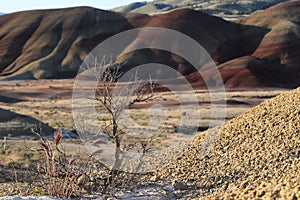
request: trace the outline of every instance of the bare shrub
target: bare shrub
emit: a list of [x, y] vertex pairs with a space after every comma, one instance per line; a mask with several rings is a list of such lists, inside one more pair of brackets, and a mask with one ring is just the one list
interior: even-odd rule
[[[122, 64], [118, 64], [111, 62], [106, 64], [104, 59], [99, 63], [96, 59], [91, 66], [87, 66], [87, 69], [92, 69], [93, 74], [100, 84], [98, 86], [88, 98], [93, 101], [95, 101], [102, 116], [99, 119], [101, 132], [98, 134], [105, 135], [114, 146], [114, 161], [111, 167], [109, 165], [109, 174], [102, 188], [102, 193], [106, 193], [106, 189], [124, 185], [130, 185], [129, 182], [135, 179], [134, 171], [136, 173], [143, 164], [143, 157], [150, 149], [153, 138], [151, 137], [135, 137], [131, 134], [124, 132], [120, 126], [120, 116], [124, 110], [135, 104], [148, 101], [154, 99], [154, 92], [155, 82], [149, 77], [148, 81], [140, 80], [137, 69], [125, 82], [123, 82], [118, 86], [118, 81], [125, 74], [122, 70]], [[134, 150], [139, 152], [140, 157], [138, 160], [139, 163], [131, 171], [133, 172], [127, 181], [124, 180], [124, 174], [121, 174], [123, 167], [127, 164], [126, 159], [127, 153], [134, 149]], [[93, 145], [97, 146], [97, 143], [102, 141], [94, 141]], [[101, 150], [101, 145], [99, 145], [99, 150]]]
[[93, 165], [92, 156], [88, 156], [80, 157], [78, 154], [76, 157], [67, 155], [61, 143], [62, 141], [62, 131], [63, 130], [59, 129], [54, 132], [53, 141], [51, 141], [41, 136], [40, 133], [35, 133], [40, 136], [40, 140], [38, 144], [41, 147], [35, 151], [44, 151], [44, 159], [42, 159], [36, 163], [36, 167], [37, 175], [36, 180], [38, 181], [35, 185], [35, 192], [39, 195], [48, 195], [65, 198], [71, 198], [69, 197], [79, 196], [85, 193], [91, 193], [91, 186], [87, 184], [91, 175], [91, 170]]

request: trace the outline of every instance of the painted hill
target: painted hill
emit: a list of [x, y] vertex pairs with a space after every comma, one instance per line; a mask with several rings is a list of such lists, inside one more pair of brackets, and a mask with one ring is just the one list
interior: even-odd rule
[[[300, 150], [299, 146], [300, 138], [300, 87], [298, 89], [288, 92], [266, 101], [249, 111], [227, 122], [222, 126], [220, 137], [216, 136], [215, 132], [217, 129], [207, 132], [199, 133], [194, 139], [193, 143], [184, 155], [172, 164], [159, 172], [161, 178], [166, 177], [172, 180], [182, 181], [197, 186], [198, 196], [206, 197], [210, 195], [216, 199], [222, 198], [229, 199], [286, 199], [295, 196], [295, 199], [299, 198], [299, 182]], [[205, 138], [210, 150], [206, 155], [202, 145]], [[209, 137], [205, 134], [211, 134]]]
[[73, 8], [57, 10], [42, 10], [21, 12], [5, 15], [0, 17], [0, 46], [1, 50], [0, 55], [0, 79], [30, 79], [53, 78], [71, 78], [76, 75], [78, 68], [82, 61], [92, 48], [105, 39], [115, 34], [128, 29], [141, 26], [148, 21], [149, 16], [134, 14], [122, 14], [86, 7]]
[[129, 12], [142, 13], [152, 15], [156, 15], [164, 13], [175, 9], [182, 8], [188, 8], [204, 12], [210, 14], [231, 18], [235, 18], [239, 17], [243, 15], [248, 15], [254, 12], [259, 10], [263, 10], [278, 3], [286, 1], [287, 0], [258, 0], [254, 1], [244, 0], [235, 0], [231, 1], [227, 0], [212, 0], [208, 1], [198, 0], [186, 0], [182, 1], [176, 0], [154, 0], [156, 1], [144, 2], [138, 2], [123, 6], [113, 9], [113, 11], [120, 12]]
[[[209, 54], [213, 57], [215, 61], [221, 63], [229, 60], [235, 57], [240, 53], [243, 53], [239, 45], [238, 45], [241, 41], [239, 30], [239, 24], [229, 22], [217, 17], [212, 16], [201, 12], [188, 9], [179, 9], [152, 18], [144, 27], [161, 27], [178, 31], [191, 37], [204, 47]], [[118, 62], [123, 63], [127, 62], [127, 67], [140, 65], [148, 63], [161, 63], [173, 67], [183, 74], [186, 75], [193, 71], [193, 67], [188, 62], [173, 54], [159, 50], [151, 49], [139, 50], [120, 57]], [[149, 35], [145, 32], [142, 31], [131, 44], [132, 47], [134, 45], [139, 46], [140, 42], [143, 42], [145, 37], [148, 41], [159, 40], [160, 35]], [[169, 46], [173, 44], [165, 44]]]
[[[227, 87], [252, 87], [263, 86], [286, 87], [295, 87], [300, 85], [299, 49], [300, 47], [299, 28], [300, 1], [290, 1], [277, 5], [236, 22], [230, 22], [214, 16], [190, 9], [179, 9], [156, 16], [132, 13], [118, 13], [87, 7], [81, 7], [51, 10], [30, 11], [8, 14], [0, 17], [0, 80], [72, 78], [76, 75], [78, 68], [88, 53], [98, 44], [107, 38], [122, 31], [142, 27], [162, 27], [179, 31], [191, 37], [203, 46], [217, 64]], [[201, 79], [198, 74], [194, 74], [190, 64], [181, 58], [168, 52], [163, 52], [159, 50], [148, 49], [133, 52], [119, 57], [117, 62], [125, 62], [124, 71], [139, 64], [157, 62], [171, 66], [195, 82]], [[141, 31], [133, 41], [128, 41], [124, 47], [137, 45], [145, 36]], [[212, 72], [207, 71], [206, 76], [214, 82], [215, 77]], [[201, 85], [205, 84], [200, 80]]]
[[[280, 87], [295, 87], [300, 85], [299, 49], [299, 44], [300, 40], [298, 32], [300, 29], [299, 23], [300, 1], [293, 1], [279, 4], [262, 12], [258, 13], [234, 23], [229, 22], [200, 12], [188, 9], [180, 9], [154, 17], [145, 27], [163, 27], [179, 31], [193, 38], [206, 49], [218, 66], [220, 72], [226, 87], [257, 87], [261, 86]], [[160, 51], [154, 50], [148, 51], [133, 52], [120, 58], [118, 62], [123, 62], [128, 61], [128, 65], [134, 66], [155, 61], [172, 66], [183, 74], [189, 76], [189, 80], [199, 80], [198, 83], [204, 85], [202, 79], [197, 73], [191, 74], [192, 70], [187, 62], [173, 55], [169, 55]], [[215, 79], [214, 74], [208, 71], [204, 74], [210, 79], [220, 83], [221, 82]], [[142, 32], [132, 44], [139, 45], [137, 41], [142, 41], [143, 35]]]
[[[254, 51], [250, 54], [242, 57], [238, 57], [220, 65], [219, 67], [224, 79], [228, 86], [238, 86], [236, 80], [241, 80], [258, 85], [264, 82], [264, 85], [277, 86], [294, 86], [300, 84], [300, 69], [299, 65], [300, 61], [299, 47], [300, 41], [300, 37], [299, 33], [300, 29], [300, 18], [298, 17], [300, 14], [300, 1], [291, 1], [279, 4], [264, 11], [243, 19], [239, 21], [243, 25], [259, 27], [269, 31], [266, 34], [257, 32], [253, 32], [253, 30], [247, 30], [242, 31], [242, 36], [247, 43], [244, 43], [246, 49], [252, 44], [256, 46], [255, 48], [251, 47]], [[236, 73], [233, 73], [235, 69]]]

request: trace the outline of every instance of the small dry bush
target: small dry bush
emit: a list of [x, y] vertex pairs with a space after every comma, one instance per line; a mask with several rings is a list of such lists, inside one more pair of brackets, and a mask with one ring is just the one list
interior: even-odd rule
[[55, 130], [53, 142], [40, 136], [39, 146], [41, 148], [37, 151], [43, 151], [44, 158], [38, 161], [36, 165], [37, 175], [36, 181], [38, 180], [34, 185], [34, 191], [37, 196], [45, 195], [49, 195], [62, 198], [79, 197], [88, 194], [97, 194], [103, 196], [110, 195], [108, 196], [113, 196], [115, 192], [125, 189], [132, 189], [138, 187], [142, 176], [141, 174], [132, 174], [114, 170], [113, 167], [107, 167], [102, 163], [95, 159], [95, 154], [101, 154], [102, 150], [100, 149], [89, 155], [72, 157], [67, 155], [61, 143], [62, 139], [62, 130]]
[[34, 191], [40, 195], [45, 195], [43, 194], [59, 197], [64, 197], [68, 198], [81, 195], [84, 193], [89, 193], [88, 189], [84, 190], [85, 186], [84, 185], [87, 181], [87, 175], [91, 170], [91, 157], [86, 158], [74, 157], [68, 157], [65, 152], [61, 144], [62, 136], [62, 130], [60, 129], [54, 132], [54, 138], [52, 142], [42, 137], [39, 145], [44, 153], [44, 159], [41, 159], [36, 165], [36, 169], [38, 173], [38, 178], [40, 181], [36, 187]]

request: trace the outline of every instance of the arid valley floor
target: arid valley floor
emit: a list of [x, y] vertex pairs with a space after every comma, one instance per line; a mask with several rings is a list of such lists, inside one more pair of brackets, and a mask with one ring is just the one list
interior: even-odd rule
[[[287, 141], [283, 138], [279, 139], [272, 130], [278, 126], [282, 127], [282, 123], [297, 123], [290, 126], [281, 128], [282, 132], [292, 130], [286, 137], [299, 144], [299, 132], [299, 89], [294, 92], [292, 97], [281, 97], [269, 100], [285, 92], [292, 93], [287, 89], [271, 88], [247, 89], [226, 90], [226, 116], [220, 139], [215, 142], [216, 146], [204, 157], [198, 158], [196, 153], [201, 151], [201, 147], [211, 121], [217, 121], [222, 119], [211, 119], [211, 97], [208, 91], [201, 89], [194, 91], [197, 97], [201, 117], [198, 132], [188, 151], [183, 153], [179, 159], [151, 174], [149, 180], [157, 182], [164, 180], [180, 180], [189, 187], [180, 189], [180, 194], [175, 192], [176, 198], [186, 198], [207, 197], [216, 198], [224, 195], [233, 198], [259, 198], [266, 195], [284, 198], [290, 195], [299, 195], [299, 184], [297, 184], [297, 174], [288, 174], [290, 169], [296, 173], [299, 166], [299, 153], [297, 145], [292, 147], [293, 155], [286, 155], [289, 151], [288, 147], [283, 146]], [[0, 103], [1, 108], [32, 117], [52, 127], [72, 131], [76, 130], [72, 116], [72, 98], [73, 80], [66, 80], [10, 81], [0, 83], [1, 98]], [[25, 183], [15, 183], [16, 179], [23, 182], [28, 167], [32, 168], [41, 157], [41, 152], [31, 152], [30, 149], [39, 149], [38, 141], [32, 139], [33, 135], [11, 134], [1, 136], [7, 139], [4, 153], [3, 148], [3, 142], [1, 142], [1, 163], [0, 168], [1, 174], [0, 179], [1, 185], [0, 196], [21, 194], [26, 195], [35, 195], [32, 188]], [[179, 107], [175, 95], [169, 92], [156, 91], [154, 100], [136, 105], [131, 110], [131, 114], [138, 124], [146, 125], [150, 119], [143, 117], [149, 105], [160, 104], [166, 108], [168, 115], [168, 121], [166, 127], [170, 133], [176, 126], [179, 116], [176, 111]], [[71, 140], [67, 140], [63, 143], [69, 155], [84, 154], [86, 150], [79, 144], [74, 144]], [[271, 167], [277, 165], [281, 171], [278, 179], [272, 175], [265, 179], [261, 173], [275, 173]], [[266, 158], [262, 155], [273, 155], [271, 146], [282, 140], [281, 146], [277, 151], [277, 160], [272, 156]], [[283, 117], [286, 122], [276, 121], [279, 116]], [[295, 159], [290, 166], [288, 157]], [[290, 190], [291, 185], [285, 184], [294, 184], [295, 188]], [[278, 186], [278, 181], [286, 185]], [[280, 188], [275, 191], [274, 184]], [[283, 161], [279, 155], [286, 157]], [[283, 163], [287, 170], [282, 169]], [[244, 168], [249, 163], [249, 168]], [[261, 106], [255, 107], [263, 102]], [[265, 137], [259, 134], [268, 135]], [[259, 168], [263, 171], [258, 172]]]

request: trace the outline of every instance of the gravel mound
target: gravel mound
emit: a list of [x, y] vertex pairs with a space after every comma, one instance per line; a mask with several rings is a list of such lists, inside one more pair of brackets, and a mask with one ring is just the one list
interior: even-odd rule
[[197, 188], [197, 193], [194, 197], [227, 197], [243, 199], [271, 198], [294, 199], [300, 198], [300, 88], [291, 91], [266, 101], [247, 112], [224, 124], [222, 128], [220, 138], [216, 138], [217, 142], [205, 156], [201, 155], [202, 145], [206, 132], [199, 134], [194, 138], [193, 143], [187, 152], [173, 164], [165, 168], [158, 173], [160, 177], [184, 182], [188, 184], [194, 184]]

